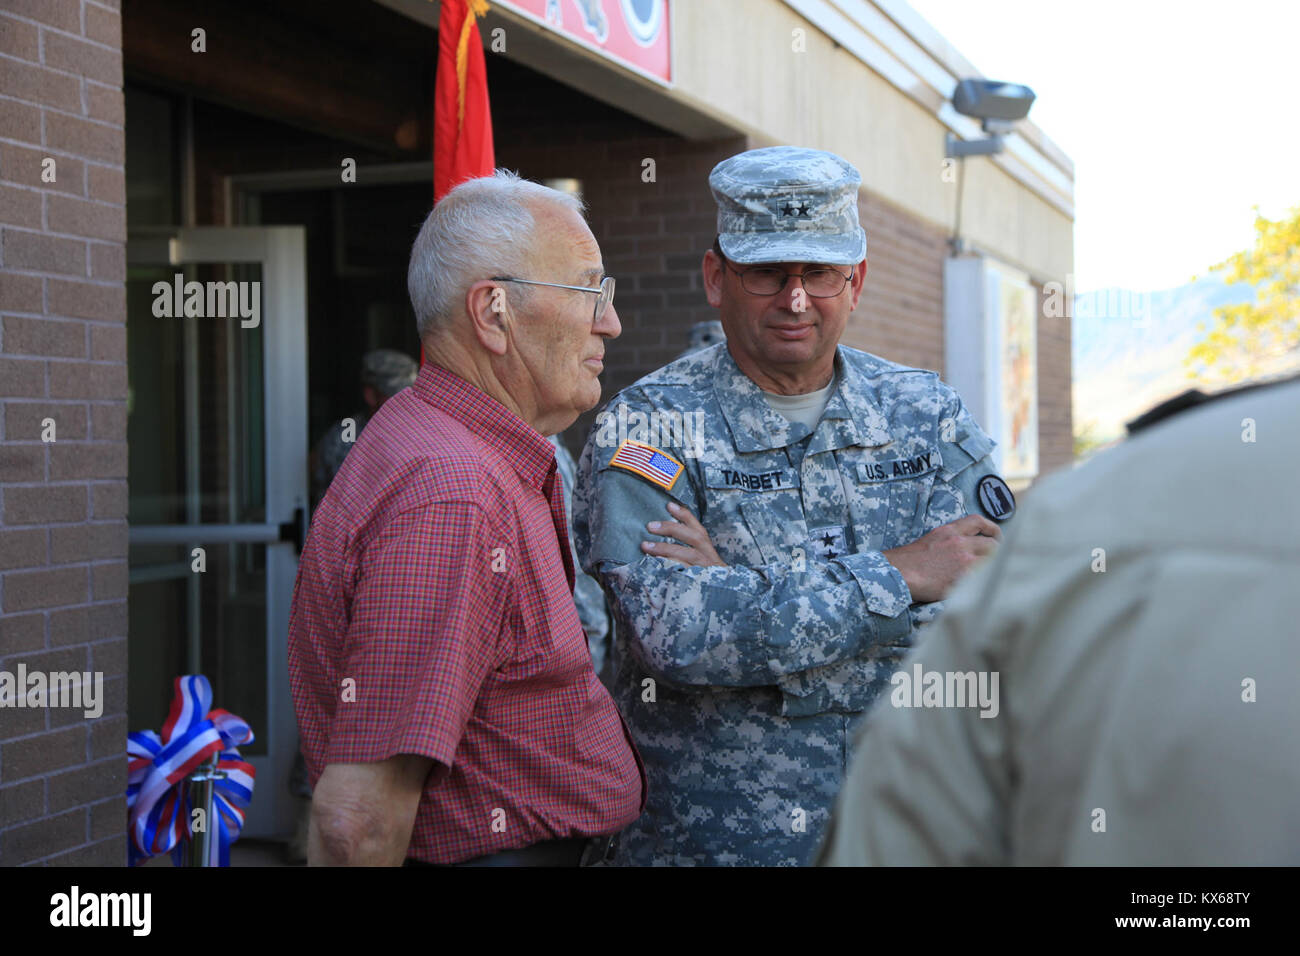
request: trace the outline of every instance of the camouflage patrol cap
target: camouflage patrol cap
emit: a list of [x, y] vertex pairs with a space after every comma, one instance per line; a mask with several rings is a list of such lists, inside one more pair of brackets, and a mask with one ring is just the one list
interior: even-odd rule
[[373, 387], [388, 398], [414, 383], [417, 377], [419, 368], [416, 362], [404, 353], [390, 349], [371, 350], [363, 355], [361, 374], [361, 384]]
[[866, 236], [859, 224], [857, 204], [861, 176], [851, 164], [833, 153], [803, 147], [783, 146], [750, 150], [721, 161], [712, 171], [708, 181], [718, 207], [717, 229], [722, 253], [730, 260], [744, 264], [767, 262], [809, 262], [848, 265], [862, 261], [866, 254]]

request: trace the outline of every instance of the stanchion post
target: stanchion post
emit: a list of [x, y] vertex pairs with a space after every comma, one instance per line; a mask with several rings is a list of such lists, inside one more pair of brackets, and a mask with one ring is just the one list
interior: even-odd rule
[[190, 833], [186, 867], [210, 867], [211, 847], [217, 838], [216, 831], [219, 824], [215, 816], [215, 781], [226, 776], [225, 772], [217, 769], [219, 754], [214, 754], [187, 779], [190, 810], [202, 809], [202, 830], [193, 831], [193, 818], [188, 822]]

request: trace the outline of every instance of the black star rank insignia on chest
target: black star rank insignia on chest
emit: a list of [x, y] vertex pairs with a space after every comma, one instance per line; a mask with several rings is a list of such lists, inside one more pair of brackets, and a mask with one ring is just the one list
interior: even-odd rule
[[844, 555], [847, 551], [843, 526], [827, 526], [809, 530], [809, 536], [815, 553], [823, 560], [830, 560]]

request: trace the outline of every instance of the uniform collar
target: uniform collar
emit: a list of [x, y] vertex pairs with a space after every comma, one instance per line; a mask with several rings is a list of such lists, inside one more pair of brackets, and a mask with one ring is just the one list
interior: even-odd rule
[[556, 461], [555, 449], [548, 440], [499, 402], [455, 374], [427, 360], [420, 370], [412, 389], [417, 397], [457, 420], [505, 458], [523, 481], [541, 491]]
[[[770, 407], [759, 387], [739, 369], [726, 346], [719, 350], [714, 387], [717, 400], [729, 427], [736, 450], [742, 453], [784, 448], [805, 438], [809, 433], [805, 426], [790, 421]], [[859, 381], [846, 382], [846, 366], [842, 347], [837, 347], [835, 370], [838, 383], [822, 415], [807, 453], [812, 454], [854, 445], [873, 446], [885, 445], [893, 440], [884, 417], [870, 402]]]

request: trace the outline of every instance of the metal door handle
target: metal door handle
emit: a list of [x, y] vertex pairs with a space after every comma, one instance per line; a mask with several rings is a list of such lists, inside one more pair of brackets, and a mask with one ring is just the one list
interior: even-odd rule
[[304, 507], [300, 506], [294, 509], [292, 520], [279, 524], [279, 541], [292, 541], [295, 546], [295, 553], [300, 555], [305, 545], [306, 527], [306, 512]]

